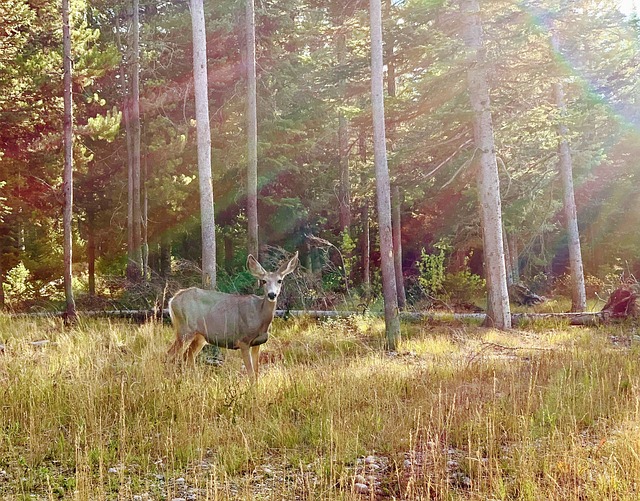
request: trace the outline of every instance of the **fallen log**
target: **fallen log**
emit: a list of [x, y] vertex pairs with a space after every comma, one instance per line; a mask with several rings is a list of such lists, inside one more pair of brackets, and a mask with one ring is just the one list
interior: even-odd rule
[[[78, 317], [83, 318], [117, 318], [128, 319], [142, 323], [153, 320], [157, 321], [161, 320], [170, 321], [168, 308], [161, 310], [120, 310], [78, 311]], [[512, 324], [516, 325], [521, 322], [529, 320], [550, 319], [568, 319], [571, 325], [597, 325], [605, 320], [601, 311], [591, 313], [512, 313]], [[449, 320], [460, 321], [472, 321], [483, 322], [485, 318], [485, 313], [460, 313], [439, 311], [425, 312], [413, 312], [403, 311], [399, 313], [400, 320], [417, 321], [422, 320], [445, 321]], [[345, 318], [362, 315], [362, 312], [347, 310], [276, 310], [276, 316], [281, 318], [298, 317], [307, 317], [319, 319], [332, 318]], [[43, 312], [36, 313], [22, 313], [10, 315], [17, 317], [59, 317], [61, 313]], [[368, 315], [377, 316], [383, 316], [383, 312], [367, 312]]]

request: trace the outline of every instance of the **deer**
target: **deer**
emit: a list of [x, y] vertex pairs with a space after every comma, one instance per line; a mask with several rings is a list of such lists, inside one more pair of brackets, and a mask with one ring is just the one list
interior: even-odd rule
[[[192, 287], [178, 291], [171, 299], [168, 306], [171, 320], [176, 332], [176, 338], [167, 353], [168, 360], [177, 362], [181, 356], [186, 363], [193, 366], [196, 357], [206, 343], [227, 349], [240, 350], [247, 374], [252, 380], [257, 381], [260, 346], [268, 340], [270, 327], [275, 315], [277, 299], [282, 289], [283, 279], [295, 270], [298, 263], [298, 251], [288, 261], [283, 263], [276, 272], [267, 272], [251, 253], [247, 259], [247, 270], [259, 280], [263, 290], [264, 296], [232, 294]], [[185, 352], [185, 344], [189, 345]]]

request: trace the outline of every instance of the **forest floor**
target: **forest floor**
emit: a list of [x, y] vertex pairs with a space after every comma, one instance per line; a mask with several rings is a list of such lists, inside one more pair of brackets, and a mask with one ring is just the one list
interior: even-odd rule
[[271, 338], [261, 352], [261, 375], [257, 384], [248, 383], [237, 352], [227, 352], [224, 365], [177, 369], [163, 360], [173, 335], [171, 327], [157, 323], [137, 325], [121, 321], [87, 320], [65, 330], [58, 320], [0, 317], [0, 342], [6, 346], [0, 356], [0, 499], [252, 500], [416, 500], [420, 499], [481, 500], [630, 500], [640, 498], [640, 337], [633, 323], [596, 328], [572, 327], [559, 320], [536, 321], [506, 333], [463, 322], [420, 322], [403, 325], [403, 339], [396, 353], [383, 352], [384, 321], [375, 317], [359, 316], [321, 321], [305, 319], [275, 320]]

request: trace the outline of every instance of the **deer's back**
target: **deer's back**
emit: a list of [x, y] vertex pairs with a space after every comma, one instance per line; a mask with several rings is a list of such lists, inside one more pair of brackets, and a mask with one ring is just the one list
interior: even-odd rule
[[209, 343], [228, 348], [237, 348], [238, 341], [242, 341], [248, 344], [261, 344], [267, 340], [268, 329], [273, 318], [273, 312], [268, 315], [261, 309], [263, 302], [261, 297], [250, 295], [237, 295], [195, 288], [180, 290], [170, 301], [169, 306], [172, 320], [177, 329], [179, 334], [184, 336], [194, 332], [201, 333]]

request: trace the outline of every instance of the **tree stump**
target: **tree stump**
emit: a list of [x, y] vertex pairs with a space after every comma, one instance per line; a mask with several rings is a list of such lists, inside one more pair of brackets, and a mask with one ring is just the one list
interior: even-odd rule
[[613, 291], [602, 310], [601, 311], [603, 318], [605, 322], [610, 319], [621, 319], [638, 316], [638, 306], [636, 301], [638, 297], [638, 292], [632, 286], [624, 285]]

